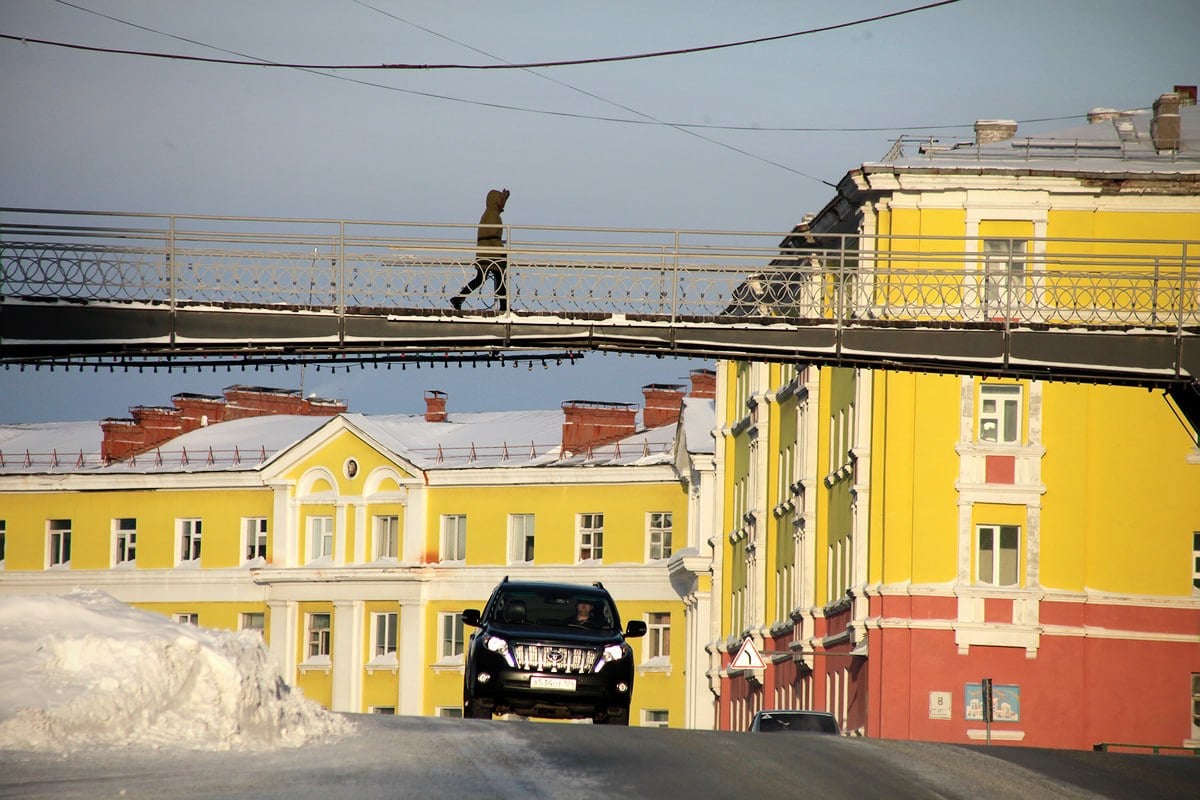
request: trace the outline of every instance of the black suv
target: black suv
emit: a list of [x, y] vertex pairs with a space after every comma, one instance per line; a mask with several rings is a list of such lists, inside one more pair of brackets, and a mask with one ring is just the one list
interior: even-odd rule
[[627, 725], [634, 678], [633, 652], [625, 639], [646, 635], [646, 623], [631, 620], [623, 633], [615, 601], [598, 581], [592, 586], [528, 581], [511, 581], [506, 577], [494, 590], [483, 611], [468, 608], [462, 612], [462, 623], [479, 628], [469, 643], [464, 674], [464, 717], [489, 719], [494, 714], [514, 713], [523, 716], [562, 718], [590, 718], [597, 724]]

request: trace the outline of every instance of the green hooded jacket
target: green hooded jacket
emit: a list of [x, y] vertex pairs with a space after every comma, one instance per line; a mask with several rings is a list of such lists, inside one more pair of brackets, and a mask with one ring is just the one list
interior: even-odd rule
[[510, 193], [508, 189], [493, 189], [488, 192], [486, 199], [486, 207], [480, 219], [480, 226], [478, 230], [477, 241], [478, 246], [492, 248], [504, 246], [501, 216]]

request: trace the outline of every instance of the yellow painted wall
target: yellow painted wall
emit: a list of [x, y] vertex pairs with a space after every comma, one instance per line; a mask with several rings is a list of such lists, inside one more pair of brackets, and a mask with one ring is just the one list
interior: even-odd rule
[[1194, 445], [1160, 393], [1132, 388], [1056, 383], [1045, 385], [1043, 439], [1046, 449], [1042, 475], [1047, 489], [1042, 511], [1040, 570], [1043, 586], [1073, 591], [1091, 590], [1151, 595], [1192, 597], [1192, 533], [1200, 528], [1200, 465], [1185, 461]]
[[509, 514], [534, 514], [535, 536], [534, 560], [539, 564], [572, 564], [577, 562], [576, 543], [577, 515], [581, 513], [604, 513], [604, 541], [602, 564], [641, 563], [646, 559], [647, 524], [646, 513], [650, 511], [672, 512], [673, 543], [676, 548], [687, 529], [687, 498], [678, 482], [594, 485], [538, 485], [499, 487], [443, 487], [429, 491], [429, 513], [424, 550], [428, 561], [437, 561], [442, 515], [466, 514], [467, 564], [506, 564]]
[[872, 582], [896, 583], [908, 581], [939, 583], [954, 580], [957, 573], [958, 498], [954, 487], [958, 474], [958, 457], [953, 448], [959, 437], [959, 381], [958, 377], [878, 371], [874, 374], [871, 449], [872, 458], [871, 531], [868, 571]]
[[201, 568], [230, 568], [242, 563], [241, 525], [244, 517], [272, 517], [272, 492], [268, 489], [233, 489], [213, 490], [152, 490], [73, 492], [34, 495], [0, 494], [0, 519], [6, 520], [6, 570], [41, 570], [45, 567], [46, 529], [48, 519], [70, 519], [72, 524], [71, 569], [109, 569], [112, 559], [112, 520], [128, 517], [137, 519], [137, 569], [166, 569], [175, 567], [178, 554], [177, 519], [198, 518], [202, 519]]

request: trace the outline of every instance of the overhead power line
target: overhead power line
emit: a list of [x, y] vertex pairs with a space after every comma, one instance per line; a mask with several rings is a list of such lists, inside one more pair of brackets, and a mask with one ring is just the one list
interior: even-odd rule
[[861, 19], [787, 33], [731, 42], [616, 56], [522, 63], [462, 64], [422, 64], [400, 63], [368, 64], [321, 64], [234, 59], [93, 46], [8, 34], [0, 34], [1, 39], [100, 53], [228, 65], [318, 70], [397, 70], [420, 71], [445, 70], [506, 70], [590, 65], [678, 56], [759, 44], [853, 27], [920, 12], [956, 3], [961, 0], [940, 0], [929, 4]]

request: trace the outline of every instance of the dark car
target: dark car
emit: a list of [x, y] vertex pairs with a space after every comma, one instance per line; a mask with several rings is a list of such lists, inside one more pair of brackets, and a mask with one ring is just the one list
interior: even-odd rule
[[748, 732], [795, 732], [839, 735], [840, 731], [837, 721], [830, 712], [806, 710], [764, 710], [754, 714]]
[[463, 706], [464, 718], [491, 718], [493, 714], [514, 713], [523, 716], [558, 718], [589, 718], [598, 724], [627, 725], [634, 680], [633, 655], [626, 639], [646, 635], [646, 623], [631, 620], [623, 632], [616, 604], [601, 583], [581, 585], [527, 581], [510, 581], [507, 577], [495, 589], [483, 610], [467, 609], [462, 612], [463, 623], [478, 628], [468, 646], [465, 664]]

